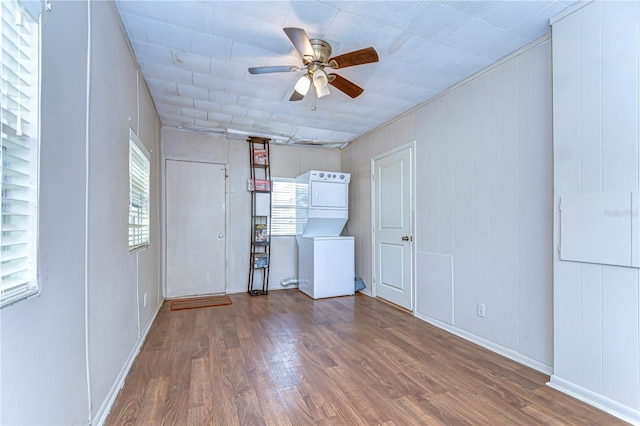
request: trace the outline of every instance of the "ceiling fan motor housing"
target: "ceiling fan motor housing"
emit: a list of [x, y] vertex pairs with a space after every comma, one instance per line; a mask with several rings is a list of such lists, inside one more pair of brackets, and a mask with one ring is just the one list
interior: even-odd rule
[[[319, 39], [310, 39], [309, 41], [316, 57], [316, 61], [322, 64], [326, 64], [328, 60], [331, 56], [331, 47], [329, 43], [323, 40]], [[314, 61], [309, 61], [304, 64], [307, 65]]]

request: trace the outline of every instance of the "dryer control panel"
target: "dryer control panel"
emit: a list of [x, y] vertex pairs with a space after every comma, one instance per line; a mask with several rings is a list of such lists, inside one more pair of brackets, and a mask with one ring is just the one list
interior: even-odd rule
[[322, 171], [310, 170], [309, 173], [309, 181], [320, 181], [342, 183], [350, 183], [350, 173], [334, 172]]

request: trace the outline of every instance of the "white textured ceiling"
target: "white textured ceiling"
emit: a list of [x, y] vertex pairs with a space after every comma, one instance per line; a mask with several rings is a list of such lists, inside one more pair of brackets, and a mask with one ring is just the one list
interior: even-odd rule
[[[277, 136], [285, 140], [346, 143], [390, 120], [548, 32], [550, 19], [576, 0], [492, 1], [431, 0], [427, 1], [138, 1], [116, 0], [117, 7], [163, 125], [219, 129]], [[322, 38], [331, 44], [334, 56], [370, 46], [378, 50], [379, 62], [334, 71], [365, 89], [363, 94], [353, 99], [331, 86], [331, 94], [316, 101], [317, 110], [311, 110], [315, 96], [312, 89], [303, 101], [293, 102], [288, 101], [300, 73], [248, 74], [247, 67], [278, 65], [302, 65], [302, 60], [284, 32], [282, 27], [301, 27], [310, 38]]]

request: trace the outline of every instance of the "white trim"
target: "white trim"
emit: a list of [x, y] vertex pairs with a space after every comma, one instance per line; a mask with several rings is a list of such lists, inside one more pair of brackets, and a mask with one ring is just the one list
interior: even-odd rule
[[129, 355], [127, 359], [105, 399], [103, 404], [97, 412], [95, 417], [91, 419], [90, 424], [94, 424], [100, 426], [104, 424], [116, 398], [120, 390], [124, 385], [128, 374], [147, 337], [148, 333], [158, 314], [162, 306], [162, 302], [157, 308], [154, 314], [144, 330], [143, 337], [139, 339], [137, 344]]
[[371, 288], [370, 293], [371, 297], [377, 297], [376, 263], [375, 232], [375, 185], [374, 176], [375, 178], [375, 161], [376, 157], [372, 157], [370, 160], [370, 174], [369, 178], [370, 188], [370, 207], [371, 229], [369, 230], [371, 238]]
[[[162, 298], [166, 298], [167, 294], [166, 276], [167, 272], [166, 257], [166, 243], [167, 227], [166, 214], [167, 216], [166, 207], [166, 179], [167, 161], [170, 160], [162, 155], [159, 166], [160, 180], [160, 194], [159, 205], [161, 214], [160, 223], [161, 229], [158, 237], [160, 241], [161, 251], [160, 263], [161, 265], [161, 291], [159, 292]], [[162, 140], [162, 129], [160, 129], [160, 140]], [[160, 152], [162, 153], [162, 148]]]
[[38, 287], [28, 288], [24, 291], [10, 297], [6, 297], [0, 300], [0, 309], [5, 309], [19, 302], [33, 297], [40, 296], [41, 290], [39, 285]]
[[86, 93], [85, 141], [85, 196], [84, 259], [84, 296], [85, 358], [88, 419], [92, 419], [92, 411], [93, 399], [91, 381], [90, 332], [90, 314], [89, 309], [90, 303], [89, 269], [90, 223], [90, 183], [89, 174], [91, 161], [90, 160], [90, 125], [91, 121], [90, 117], [91, 107], [92, 40], [91, 11], [91, 4], [87, 1], [87, 38]]
[[631, 424], [640, 425], [640, 410], [635, 410], [627, 406], [623, 405], [600, 394], [592, 392], [573, 383], [558, 377], [559, 376], [552, 375], [547, 385], [552, 388], [569, 395], [577, 399], [595, 407]]
[[[240, 289], [228, 289], [225, 294], [234, 294], [247, 293], [247, 290], [244, 288]], [[274, 290], [270, 288], [269, 290]]]
[[594, 0], [583, 0], [572, 5], [553, 17], [550, 18], [549, 23], [551, 26], [560, 20], [572, 14], [576, 11], [580, 9], [593, 1]]
[[151, 153], [141, 141], [131, 127], [130, 129], [129, 127], [129, 138], [134, 141], [137, 146], [145, 155], [150, 162], [151, 159]]
[[548, 375], [552, 374], [552, 367], [523, 355], [515, 351], [460, 329], [449, 325], [440, 321], [422, 314], [416, 313], [416, 317], [430, 324], [473, 343], [490, 350], [493, 352]]
[[228, 260], [230, 257], [230, 245], [228, 242], [228, 234], [231, 226], [231, 222], [229, 212], [231, 208], [231, 195], [228, 162], [224, 164], [214, 163], [221, 165], [224, 169], [225, 192], [224, 221], [225, 225], [224, 234], [224, 251], [225, 255], [224, 270], [225, 274], [224, 291], [226, 295], [229, 287], [230, 263]]
[[141, 337], [141, 320], [140, 297], [140, 274], [139, 255], [136, 251], [135, 260], [135, 268], [136, 298], [137, 330], [137, 338], [140, 339]]
[[[140, 80], [139, 76], [140, 72], [139, 69], [136, 69], [136, 105], [137, 123], [136, 132], [137, 130], [138, 134], [141, 133], [140, 124], [140, 91], [139, 84]], [[150, 157], [149, 154], [148, 157]]]

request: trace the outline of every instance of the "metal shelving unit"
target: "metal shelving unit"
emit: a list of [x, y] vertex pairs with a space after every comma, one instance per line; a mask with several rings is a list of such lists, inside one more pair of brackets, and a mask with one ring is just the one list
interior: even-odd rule
[[271, 186], [269, 149], [269, 139], [254, 137], [249, 137], [248, 141], [250, 145], [249, 156], [251, 176], [247, 186], [251, 194], [251, 243], [249, 265], [248, 292], [251, 296], [268, 295], [268, 288], [270, 257], [270, 245], [271, 239], [270, 230]]

